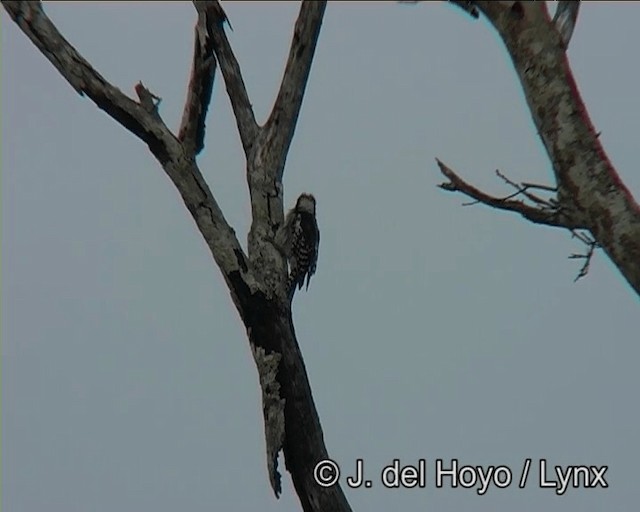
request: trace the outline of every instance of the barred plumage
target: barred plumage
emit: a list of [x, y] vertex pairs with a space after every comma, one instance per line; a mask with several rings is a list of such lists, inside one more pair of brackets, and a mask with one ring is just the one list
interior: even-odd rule
[[306, 289], [308, 289], [310, 278], [315, 273], [316, 269], [320, 236], [316, 218], [316, 200], [312, 194], [301, 194], [297, 199], [295, 207], [288, 212], [285, 218], [285, 222], [277, 237], [277, 241], [288, 261], [289, 267], [289, 274], [287, 286], [288, 293], [293, 294], [295, 288], [301, 289], [306, 279]]

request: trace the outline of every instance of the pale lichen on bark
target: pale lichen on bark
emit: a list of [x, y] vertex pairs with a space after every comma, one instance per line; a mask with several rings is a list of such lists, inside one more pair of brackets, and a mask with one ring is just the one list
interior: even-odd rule
[[255, 346], [252, 342], [251, 347], [258, 371], [262, 393], [262, 398], [265, 432], [267, 461], [270, 483], [277, 497], [281, 492], [281, 476], [278, 470], [278, 455], [283, 446], [285, 434], [285, 418], [284, 414], [285, 400], [281, 395], [281, 387], [277, 377], [280, 361], [282, 357], [278, 352], [267, 353], [264, 348]]

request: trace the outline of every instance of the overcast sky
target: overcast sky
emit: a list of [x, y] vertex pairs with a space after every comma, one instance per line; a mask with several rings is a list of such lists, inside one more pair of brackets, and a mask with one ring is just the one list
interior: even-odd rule
[[[373, 489], [344, 489], [354, 510], [592, 511], [637, 509], [640, 450], [638, 400], [640, 347], [638, 298], [602, 252], [596, 253], [588, 277], [573, 283], [581, 262], [566, 258], [585, 249], [566, 232], [529, 224], [519, 217], [480, 206], [462, 207], [463, 197], [440, 190], [437, 156], [475, 184], [498, 195], [510, 192], [493, 173], [497, 167], [515, 180], [552, 183], [551, 167], [535, 132], [507, 52], [491, 26], [443, 3], [418, 4], [329, 4], [300, 119], [285, 170], [285, 195], [290, 206], [302, 190], [316, 194], [322, 241], [317, 272], [307, 293], [298, 294], [293, 307], [297, 331], [330, 455], [349, 473], [361, 457], [374, 482]], [[299, 503], [283, 465], [283, 498], [275, 500], [268, 481], [258, 378], [244, 330], [217, 267], [177, 192], [143, 143], [74, 91], [2, 10], [2, 504], [7, 512], [205, 511], [218, 510], [298, 511]], [[46, 10], [63, 34], [109, 81], [131, 96], [139, 79], [163, 100], [159, 111], [170, 127], [178, 127], [190, 68], [195, 12], [189, 3], [45, 3]], [[579, 87], [609, 157], [636, 198], [640, 197], [637, 148], [640, 129], [637, 5], [590, 3], [583, 6], [569, 53]], [[264, 120], [278, 88], [298, 7], [296, 3], [225, 3], [234, 31], [228, 32], [259, 120]], [[222, 81], [217, 79], [200, 166], [227, 218], [245, 245], [250, 213], [241, 146]], [[460, 465], [509, 466], [514, 482], [506, 489], [491, 487], [483, 497], [473, 489], [434, 488], [435, 459], [459, 459]], [[608, 489], [570, 489], [562, 496], [537, 486], [539, 458], [552, 465], [607, 465]], [[408, 465], [427, 458], [427, 488], [388, 490], [379, 485], [376, 474], [396, 457]], [[516, 488], [526, 458], [534, 463], [526, 489]]]

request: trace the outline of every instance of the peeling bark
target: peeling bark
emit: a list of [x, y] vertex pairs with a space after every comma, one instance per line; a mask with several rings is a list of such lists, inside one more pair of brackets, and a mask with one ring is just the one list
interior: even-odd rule
[[198, 19], [195, 29], [195, 36], [191, 75], [178, 138], [182, 143], [188, 155], [195, 157], [204, 147], [205, 121], [212, 95], [215, 73], [217, 64], [211, 48], [212, 43], [207, 30], [207, 14], [199, 12]]

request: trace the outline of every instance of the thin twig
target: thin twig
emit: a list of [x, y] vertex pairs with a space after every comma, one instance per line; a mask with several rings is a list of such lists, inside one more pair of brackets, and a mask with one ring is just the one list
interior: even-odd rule
[[[536, 186], [529, 184], [517, 184], [511, 180], [497, 169], [496, 170], [496, 175], [502, 179], [506, 183], [516, 189], [516, 192], [503, 199], [508, 199], [514, 197], [521, 194], [537, 204], [545, 206], [549, 208], [553, 208], [555, 207], [549, 200], [540, 198], [539, 196], [532, 194], [527, 191], [531, 188], [542, 188], [543, 186]], [[545, 187], [551, 188], [552, 187], [544, 186]]]
[[[583, 228], [569, 216], [558, 208], [549, 206], [541, 207], [530, 206], [519, 200], [513, 200], [510, 195], [506, 198], [499, 198], [485, 193], [465, 181], [451, 169], [438, 159], [436, 160], [442, 174], [448, 178], [449, 182], [438, 185], [444, 190], [461, 192], [476, 201], [473, 203], [466, 203], [467, 205], [481, 203], [499, 209], [518, 213], [527, 219], [535, 223], [571, 229]], [[522, 192], [518, 190], [514, 197]]]
[[[475, 201], [463, 203], [463, 207], [480, 203], [499, 209], [516, 212], [534, 223], [569, 229], [573, 236], [589, 247], [585, 254], [573, 254], [568, 257], [574, 259], [586, 259], [575, 280], [575, 281], [587, 275], [594, 251], [598, 246], [597, 242], [586, 233], [581, 233], [578, 229], [587, 229], [583, 226], [579, 226], [558, 204], [557, 199], [544, 200], [526, 191], [530, 188], [539, 188], [543, 190], [554, 191], [553, 187], [528, 183], [516, 184], [497, 169], [495, 173], [509, 185], [516, 188], [516, 192], [507, 196], [500, 198], [488, 195], [466, 182], [440, 160], [436, 159], [442, 173], [448, 178], [449, 182], [438, 185], [445, 190], [461, 192]], [[513, 200], [517, 195], [522, 195], [542, 206], [534, 207], [530, 206], [518, 200]]]
[[572, 235], [588, 246], [587, 252], [583, 254], [579, 254], [575, 253], [570, 255], [568, 259], [583, 259], [585, 260], [579, 272], [574, 280], [576, 282], [587, 275], [589, 270], [592, 259], [595, 249], [599, 247], [596, 241], [591, 237], [585, 234], [572, 230]]

